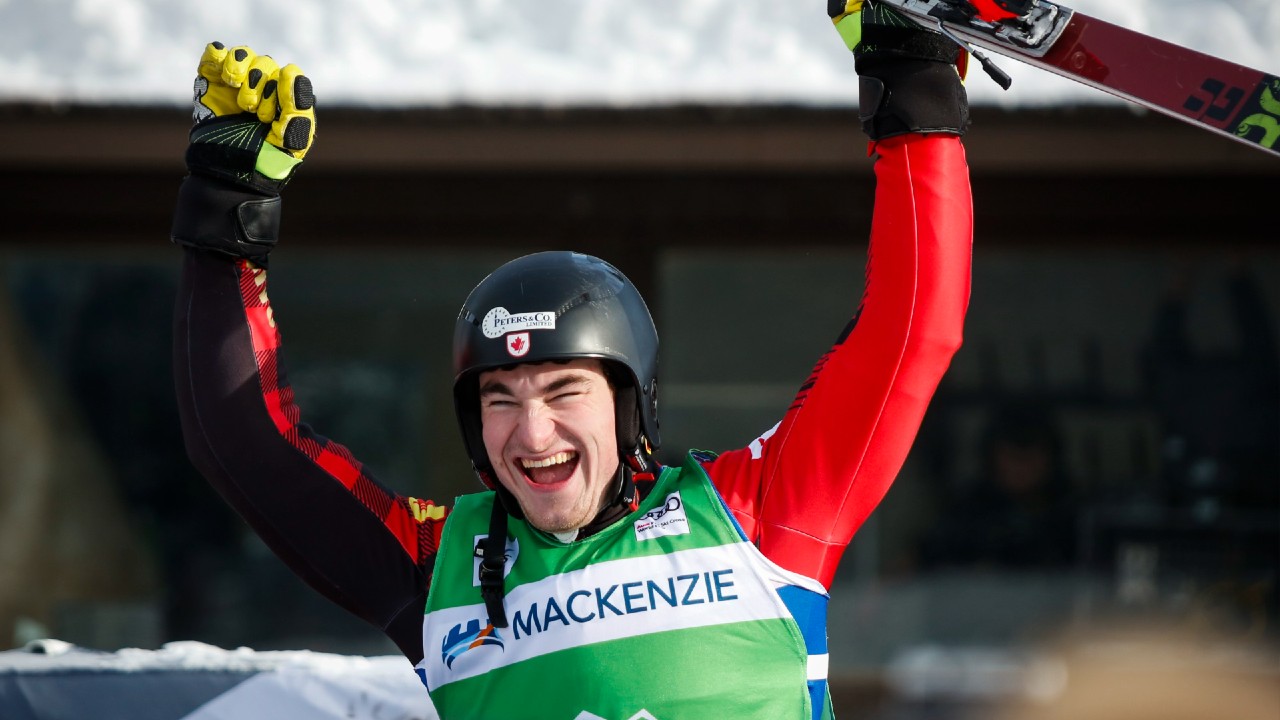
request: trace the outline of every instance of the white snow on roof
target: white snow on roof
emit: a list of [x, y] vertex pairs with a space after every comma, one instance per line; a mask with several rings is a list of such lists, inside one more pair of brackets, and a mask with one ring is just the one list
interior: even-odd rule
[[[460, 103], [522, 105], [644, 105], [678, 103], [787, 103], [848, 106], [858, 93], [852, 63], [825, 14], [821, 0], [654, 0], [644, 3], [611, 3], [600, 0], [543, 0], [534, 4], [487, 0], [220, 0], [216, 2], [174, 2], [167, 0], [0, 0], [0, 101], [178, 104], [188, 101], [195, 62], [207, 40], [249, 45], [284, 62], [297, 62], [312, 78], [322, 102], [386, 106], [440, 106]], [[1106, 20], [1272, 73], [1280, 73], [1280, 4], [1274, 0], [1075, 0], [1073, 7]], [[1015, 78], [1014, 90], [1004, 93], [977, 70], [968, 82], [974, 102], [1025, 105], [1107, 101], [1106, 95], [1006, 59], [999, 64]]]

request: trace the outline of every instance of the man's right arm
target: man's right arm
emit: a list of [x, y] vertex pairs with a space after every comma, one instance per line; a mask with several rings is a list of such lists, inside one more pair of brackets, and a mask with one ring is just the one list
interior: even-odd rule
[[[187, 159], [191, 174], [183, 183], [174, 222], [174, 241], [184, 246], [184, 262], [174, 321], [174, 365], [177, 396], [186, 447], [191, 460], [214, 487], [282, 560], [312, 587], [341, 606], [385, 631], [412, 662], [422, 658], [420, 624], [445, 508], [399, 495], [378, 483], [345, 448], [322, 437], [302, 422], [284, 371], [280, 338], [266, 292], [266, 254], [274, 244], [279, 215], [279, 190], [310, 145], [313, 114], [298, 112], [312, 107], [309, 82], [294, 68], [257, 75], [261, 101], [278, 103], [275, 111], [257, 108], [234, 83], [247, 84], [254, 60], [250, 50], [238, 69], [227, 70], [239, 49], [207, 47], [197, 85], [197, 122]], [[254, 133], [259, 147], [200, 147], [237, 134]], [[263, 153], [282, 152], [289, 156], [266, 164], [255, 166]], [[305, 133], [286, 127], [301, 115], [307, 119]], [[289, 88], [264, 89], [271, 79], [289, 83]], [[282, 177], [271, 177], [272, 167], [286, 167]]]

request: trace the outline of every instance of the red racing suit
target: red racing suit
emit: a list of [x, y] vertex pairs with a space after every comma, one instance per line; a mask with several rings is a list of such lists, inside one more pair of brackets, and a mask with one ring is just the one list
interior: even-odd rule
[[[881, 500], [905, 459], [929, 401], [960, 342], [970, 283], [972, 207], [964, 150], [958, 138], [945, 135], [905, 135], [874, 144], [877, 185], [865, 289], [858, 311], [832, 348], [819, 361], [778, 424], [746, 448], [725, 452], [704, 467], [746, 534], [773, 562], [830, 586], [839, 559], [857, 529]], [[423, 658], [421, 623], [438, 543], [449, 512], [445, 506], [397, 494], [373, 478], [343, 446], [323, 438], [302, 422], [280, 359], [280, 339], [266, 294], [266, 272], [254, 265], [187, 248], [175, 316], [175, 378], [186, 448], [193, 462], [218, 491], [292, 570], [323, 595], [384, 631], [413, 664]]]

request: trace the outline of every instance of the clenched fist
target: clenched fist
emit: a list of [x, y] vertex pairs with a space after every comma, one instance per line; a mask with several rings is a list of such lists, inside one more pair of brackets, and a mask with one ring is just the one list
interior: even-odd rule
[[217, 41], [206, 46], [199, 62], [195, 88], [193, 126], [186, 158], [191, 173], [216, 177], [269, 194], [276, 194], [289, 180], [312, 145], [315, 133], [315, 98], [310, 79], [294, 64], [281, 67], [269, 55], [258, 55], [245, 46], [229, 48]]

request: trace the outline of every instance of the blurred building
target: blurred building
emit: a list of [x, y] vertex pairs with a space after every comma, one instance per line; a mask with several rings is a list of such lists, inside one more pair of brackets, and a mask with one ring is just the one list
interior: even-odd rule
[[[1273, 331], [1280, 322], [1280, 252], [1274, 202], [1280, 167], [1275, 158], [1162, 117], [1109, 107], [1011, 111], [979, 106], [967, 141], [976, 200], [975, 282], [966, 338], [897, 485], [849, 550], [832, 602], [832, 672], [874, 697], [858, 680], [917, 644], [1014, 646], [1046, 628], [1120, 614], [1154, 613], [1255, 638], [1277, 636], [1280, 510], [1270, 505], [1194, 507], [1174, 503], [1166, 469], [1166, 417], [1145, 383], [1141, 360], [1170, 277], [1189, 268], [1199, 277], [1188, 333], [1209, 350], [1237, 342], [1217, 280], [1240, 257], [1255, 278]], [[638, 110], [477, 109], [377, 111], [325, 107], [314, 152], [287, 192], [282, 240], [271, 267], [273, 297], [303, 418], [350, 447], [383, 480], [403, 492], [442, 500], [477, 489], [458, 441], [450, 397], [449, 341], [458, 303], [485, 272], [515, 254], [555, 247], [596, 253], [619, 265], [649, 297], [662, 337], [664, 451], [740, 447], [771, 426], [860, 299], [874, 180], [853, 109], [687, 107]], [[94, 481], [112, 489], [112, 527], [129, 527], [155, 569], [123, 603], [118, 591], [96, 608], [81, 595], [45, 598], [0, 630], [0, 647], [39, 632], [96, 647], [119, 647], [138, 637], [354, 652], [394, 652], [378, 635], [300, 586], [242, 527], [184, 460], [170, 390], [168, 339], [178, 251], [167, 244], [170, 213], [181, 176], [187, 113], [179, 108], [0, 107], [0, 280], [16, 328], [5, 337], [68, 403], [56, 433], [94, 449]], [[1074, 506], [1065, 529], [1075, 540], [1067, 561], [1011, 568], [925, 562], [920, 548], [952, 509], [948, 501], [982, 472], [983, 434], [1003, 401], [1020, 398], [1048, 409], [1058, 436], [1057, 461]], [[0, 471], [0, 490], [47, 481], [38, 471], [19, 477], [8, 463]], [[35, 548], [49, 539], [37, 526], [15, 541]], [[10, 438], [25, 421], [10, 414], [0, 421]]]

